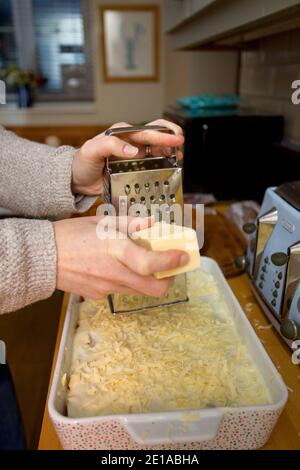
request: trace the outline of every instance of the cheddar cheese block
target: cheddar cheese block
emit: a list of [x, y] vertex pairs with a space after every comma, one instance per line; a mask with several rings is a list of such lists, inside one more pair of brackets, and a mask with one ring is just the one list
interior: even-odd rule
[[158, 222], [151, 227], [134, 232], [131, 236], [134, 242], [146, 248], [154, 251], [177, 250], [185, 251], [189, 256], [189, 260], [187, 264], [174, 269], [155, 273], [155, 278], [160, 279], [173, 276], [198, 269], [200, 265], [200, 257], [199, 248], [196, 231], [190, 228], [173, 224], [168, 224], [164, 222]]

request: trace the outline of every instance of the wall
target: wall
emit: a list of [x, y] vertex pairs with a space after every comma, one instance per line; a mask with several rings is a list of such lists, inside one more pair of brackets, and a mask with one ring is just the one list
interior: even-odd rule
[[237, 93], [238, 62], [238, 52], [232, 51], [221, 52], [217, 51], [172, 51], [170, 43], [170, 39], [166, 35], [166, 72], [165, 103], [170, 104], [175, 102], [176, 98], [188, 95], [204, 93]]
[[291, 85], [294, 80], [300, 79], [300, 30], [295, 30], [290, 32], [266, 38], [259, 41], [252, 50], [243, 52], [241, 60], [241, 74], [240, 89], [244, 104], [252, 107], [259, 111], [264, 111], [284, 115], [286, 120], [285, 131], [285, 137], [295, 143], [300, 143], [300, 105], [296, 105], [292, 104], [291, 99], [292, 90]]
[[136, 123], [162, 116], [166, 104], [174, 104], [176, 97], [205, 92], [236, 92], [237, 60], [238, 54], [234, 52], [175, 52], [171, 50], [168, 37], [163, 34], [164, 15], [163, 0], [110, 0], [109, 4], [157, 4], [161, 5], [160, 78], [159, 82], [105, 83], [102, 78], [100, 40], [99, 6], [109, 3], [105, 0], [90, 0], [92, 9], [92, 44], [94, 53], [95, 103], [59, 103], [37, 104], [31, 109], [20, 110], [12, 106], [0, 106], [0, 121], [3, 125], [12, 126], [28, 126], [107, 125], [120, 120], [126, 120], [131, 123]]
[[[94, 71], [95, 103], [74, 103], [58, 104], [54, 103], [48, 104], [39, 103], [29, 110], [19, 110], [12, 106], [0, 106], [0, 121], [3, 125], [18, 126], [49, 126], [110, 124], [117, 121], [126, 120], [131, 123], [135, 123], [156, 118], [161, 116], [164, 104], [164, 77], [165, 66], [163, 31], [163, 20], [160, 21], [160, 79], [156, 82], [143, 82], [137, 83], [133, 82], [105, 83], [102, 77], [102, 65], [101, 60], [99, 8], [102, 5], [112, 5], [155, 4], [162, 5], [164, 0], [90, 0], [92, 12], [92, 23], [91, 28]], [[163, 13], [163, 8], [161, 8], [161, 16]]]
[[[164, 26], [164, 0], [134, 0], [129, 1], [111, 0], [109, 4], [129, 4], [151, 4], [156, 3], [161, 5], [161, 74], [160, 81], [156, 83], [107, 84], [97, 78], [96, 72], [97, 93], [101, 122], [111, 122], [125, 118], [133, 123], [161, 116], [166, 104], [174, 104], [177, 97], [205, 92], [235, 93], [236, 87], [238, 52], [176, 52], [171, 49], [169, 37], [163, 34]], [[94, 47], [97, 51], [99, 34], [99, 24], [96, 10], [94, 16]], [[107, 0], [93, 0], [95, 5], [107, 4]], [[98, 61], [96, 69], [101, 72], [101, 65]]]
[[161, 17], [161, 28], [160, 43], [161, 47], [160, 62], [160, 79], [158, 82], [122, 83], [107, 83], [103, 82], [99, 49], [99, 43], [100, 29], [98, 7], [102, 4], [139, 4], [157, 4], [162, 5], [163, 0], [128, 0], [124, 1], [116, 0], [111, 0], [108, 2], [105, 0], [93, 0], [94, 17], [93, 32], [93, 40], [94, 50], [97, 51], [95, 55], [95, 78], [97, 102], [98, 114], [100, 122], [113, 122], [121, 120], [126, 120], [133, 123], [142, 121], [146, 119], [149, 120], [161, 115], [164, 101], [164, 58], [163, 35], [162, 30], [163, 26], [163, 22]]
[[103, 124], [107, 125], [120, 120], [126, 120], [131, 123], [140, 122], [144, 120], [150, 120], [160, 116], [164, 105], [164, 46], [162, 30], [163, 26], [161, 21], [161, 28], [160, 41], [161, 45], [160, 66], [160, 78], [159, 82], [123, 83], [104, 83], [102, 75], [100, 36], [99, 5], [104, 4], [162, 4], [164, 0], [109, 0], [90, 0], [92, 12], [91, 28], [94, 70], [95, 103], [37, 104], [32, 110], [19, 110], [9, 106], [0, 106], [0, 122], [5, 125], [15, 126], [41, 126], [88, 125]]

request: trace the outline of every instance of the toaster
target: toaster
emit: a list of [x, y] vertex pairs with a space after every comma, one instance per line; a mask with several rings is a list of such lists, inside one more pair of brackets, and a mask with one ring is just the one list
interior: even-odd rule
[[266, 315], [288, 345], [292, 347], [294, 341], [300, 338], [300, 181], [286, 183], [276, 188], [267, 188], [262, 205], [256, 221], [244, 225], [244, 230], [249, 236], [249, 243], [246, 258], [246, 266], [254, 294]]

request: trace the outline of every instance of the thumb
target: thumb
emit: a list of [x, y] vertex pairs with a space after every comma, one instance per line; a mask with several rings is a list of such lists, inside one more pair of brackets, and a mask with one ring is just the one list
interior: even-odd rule
[[112, 156], [127, 159], [133, 158], [139, 153], [139, 148], [131, 145], [127, 142], [115, 136], [107, 136], [102, 134], [86, 142], [82, 148], [82, 152], [89, 158], [95, 160], [100, 160]]

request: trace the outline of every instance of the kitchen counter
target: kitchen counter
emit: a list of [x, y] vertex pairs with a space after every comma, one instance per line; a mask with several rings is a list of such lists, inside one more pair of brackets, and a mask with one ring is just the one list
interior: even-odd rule
[[[269, 329], [260, 329], [256, 327], [269, 325], [269, 323], [255, 299], [252, 293], [249, 281], [246, 274], [242, 274], [228, 279], [229, 284], [256, 332], [289, 389], [289, 398], [286, 406], [268, 442], [263, 448], [265, 450], [293, 450], [300, 449], [300, 367], [292, 363], [292, 352], [286, 345], [273, 328]], [[58, 450], [62, 448], [49, 417], [46, 404], [40, 437], [39, 446], [39, 450]], [[65, 295], [61, 313], [53, 362], [50, 384], [52, 379], [63, 326], [69, 297], [66, 293]], [[226, 247], [215, 239], [214, 244], [218, 244], [215, 250], [219, 257], [221, 252], [226, 253]], [[213, 253], [210, 252], [209, 255], [213, 257]]]
[[[263, 448], [266, 450], [277, 449], [286, 449], [291, 450], [300, 449], [300, 370], [299, 366], [294, 365], [291, 360], [292, 352], [283, 342], [273, 328], [266, 330], [256, 330], [258, 335], [271, 358], [281, 374], [289, 389], [289, 397], [288, 402], [279, 420], [277, 425], [268, 442]], [[247, 276], [244, 274], [228, 280], [229, 284], [239, 301], [253, 326], [259, 321], [261, 326], [269, 323], [266, 319], [252, 294]], [[46, 407], [41, 432], [39, 446], [39, 450], [57, 450], [62, 448], [51, 422]], [[52, 374], [54, 368], [68, 302], [68, 295], [66, 294], [64, 298], [61, 314], [53, 363]]]

